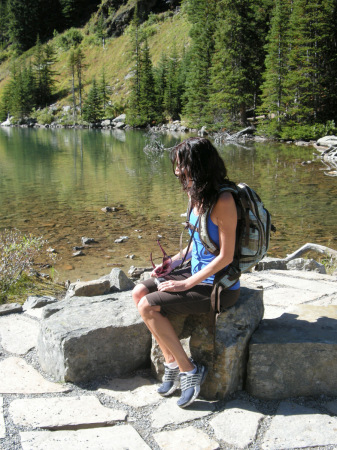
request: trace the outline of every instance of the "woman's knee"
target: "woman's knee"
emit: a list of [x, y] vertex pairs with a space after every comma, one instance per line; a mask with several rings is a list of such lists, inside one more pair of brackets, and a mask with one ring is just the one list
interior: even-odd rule
[[140, 300], [138, 304], [138, 309], [140, 314], [143, 318], [147, 318], [151, 316], [156, 310], [157, 308], [153, 306], [150, 305], [145, 295]]
[[139, 303], [142, 298], [149, 293], [148, 289], [142, 284], [139, 284], [135, 286], [132, 292], [132, 296], [135, 304], [137, 307]]

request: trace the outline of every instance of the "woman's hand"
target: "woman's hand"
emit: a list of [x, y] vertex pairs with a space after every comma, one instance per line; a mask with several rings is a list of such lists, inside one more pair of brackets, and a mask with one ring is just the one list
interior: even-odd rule
[[156, 267], [151, 273], [151, 277], [162, 277], [167, 275], [175, 268], [173, 267], [172, 266], [172, 262], [166, 262], [165, 264], [161, 264], [157, 266]]
[[176, 292], [180, 292], [188, 290], [189, 288], [187, 285], [187, 280], [175, 281], [177, 280], [168, 280], [163, 282], [158, 285], [158, 291]]

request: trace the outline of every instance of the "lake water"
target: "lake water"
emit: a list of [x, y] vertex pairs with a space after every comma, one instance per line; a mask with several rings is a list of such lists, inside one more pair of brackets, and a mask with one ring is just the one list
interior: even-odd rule
[[[149, 266], [149, 254], [152, 249], [155, 257], [161, 257], [156, 243], [157, 235], [162, 236], [162, 245], [171, 254], [179, 250], [179, 238], [183, 220], [181, 216], [186, 210], [186, 197], [173, 174], [167, 152], [151, 152], [144, 150], [147, 140], [147, 133], [139, 131], [50, 130], [38, 129], [0, 128], [0, 230], [11, 227], [46, 238], [50, 246], [57, 251], [58, 260], [55, 266], [59, 280], [88, 280], [108, 273], [112, 267], [120, 267], [127, 271], [132, 264], [139, 267]], [[308, 165], [301, 165], [302, 161], [312, 160], [315, 148], [273, 143], [253, 143], [255, 144], [217, 146], [226, 163], [231, 178], [235, 181], [244, 181], [258, 192], [271, 213], [277, 232], [272, 238], [269, 255], [283, 257], [309, 241], [337, 248], [337, 178], [324, 175], [324, 167], [319, 159]], [[82, 236], [94, 238], [96, 242], [83, 250], [84, 256], [73, 257], [73, 247], [80, 246]], [[187, 135], [166, 135], [161, 137], [165, 146], [170, 147], [184, 139]], [[106, 206], [117, 207], [117, 212], [105, 213], [100, 210]], [[121, 236], [128, 236], [128, 240], [120, 245], [113, 242]], [[136, 255], [132, 261], [126, 255]]]

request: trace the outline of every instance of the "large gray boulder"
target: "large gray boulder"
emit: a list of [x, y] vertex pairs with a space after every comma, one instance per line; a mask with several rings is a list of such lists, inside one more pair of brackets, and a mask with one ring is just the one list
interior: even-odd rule
[[285, 260], [283, 259], [267, 257], [264, 257], [255, 267], [256, 272], [257, 271], [270, 270], [287, 270], [287, 264]]
[[[248, 356], [248, 343], [252, 334], [259, 324], [263, 316], [263, 291], [242, 285], [239, 299], [235, 305], [219, 315], [216, 326], [215, 347], [214, 346], [214, 336], [210, 327], [210, 314], [194, 315], [169, 315], [168, 317], [182, 342], [187, 353], [196, 361], [206, 364], [210, 370], [202, 387], [201, 394], [208, 399], [222, 398], [244, 387], [247, 360]], [[161, 351], [153, 339], [151, 357], [153, 370], [158, 379], [162, 379], [163, 371], [163, 359]]]
[[41, 328], [38, 339], [37, 349], [42, 369], [58, 381], [82, 382], [105, 376], [119, 377], [150, 363], [151, 336], [134, 305], [130, 292], [124, 292], [95, 297], [73, 297], [44, 308], [44, 319], [41, 323]]
[[281, 399], [294, 396], [337, 395], [337, 305], [323, 306], [301, 305], [275, 319], [263, 320], [251, 340], [249, 347], [249, 360], [247, 370], [247, 382], [246, 389], [254, 396], [267, 399]]
[[318, 138], [317, 144], [323, 146], [337, 146], [337, 136], [331, 135], [330, 136], [326, 136], [319, 139]]
[[287, 266], [288, 270], [295, 270], [314, 271], [322, 274], [326, 274], [326, 270], [324, 265], [320, 263], [319, 263], [313, 259], [296, 258], [288, 262], [287, 261]]
[[110, 284], [110, 292], [123, 291], [132, 290], [135, 285], [120, 268], [113, 268], [110, 273], [110, 274], [104, 276], [99, 279], [102, 280], [108, 280]]

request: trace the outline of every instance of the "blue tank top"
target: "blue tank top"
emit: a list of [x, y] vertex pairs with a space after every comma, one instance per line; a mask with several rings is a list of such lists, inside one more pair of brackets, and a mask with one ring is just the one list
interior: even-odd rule
[[[195, 230], [193, 237], [193, 245], [191, 263], [191, 271], [192, 275], [198, 272], [212, 261], [215, 257], [212, 253], [208, 252], [203, 245], [200, 239], [199, 233]], [[215, 225], [209, 215], [207, 225], [209, 234], [212, 240], [219, 246], [219, 239], [218, 226]], [[192, 226], [194, 226], [199, 218], [194, 214], [192, 209], [189, 220]], [[203, 281], [202, 283], [213, 284], [214, 278], [214, 274]], [[236, 282], [229, 290], [237, 290], [240, 286], [240, 281]], [[193, 232], [189, 229], [190, 234]]]

